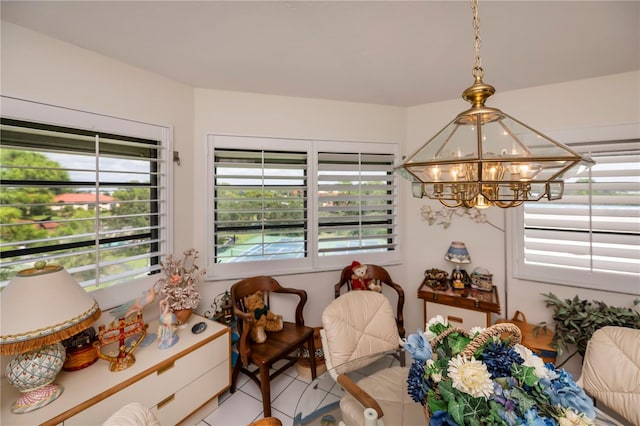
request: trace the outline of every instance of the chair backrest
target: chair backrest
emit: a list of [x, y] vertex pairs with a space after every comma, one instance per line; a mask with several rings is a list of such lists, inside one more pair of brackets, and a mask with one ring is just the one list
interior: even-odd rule
[[[382, 267], [377, 265], [367, 264], [367, 272], [366, 277], [371, 280], [379, 284], [382, 288], [384, 294], [386, 287], [396, 293], [397, 301], [396, 306], [395, 319], [400, 337], [405, 337], [404, 320], [403, 316], [404, 298], [404, 292], [401, 286], [393, 281], [389, 273]], [[342, 270], [339, 282], [334, 285], [334, 294], [335, 298], [346, 292], [350, 292], [352, 289], [351, 285], [352, 281], [352, 266], [348, 265]]]
[[332, 301], [324, 310], [322, 316], [322, 322], [323, 328], [321, 332], [324, 356], [327, 368], [331, 369], [347, 362], [397, 348], [400, 343], [400, 338], [396, 324], [394, 314], [388, 299], [382, 294], [371, 291], [353, 291], [345, 294]]

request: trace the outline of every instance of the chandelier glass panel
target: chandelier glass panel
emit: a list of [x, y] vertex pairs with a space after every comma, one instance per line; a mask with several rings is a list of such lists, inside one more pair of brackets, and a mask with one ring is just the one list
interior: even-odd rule
[[474, 84], [463, 92], [462, 97], [471, 104], [471, 108], [457, 115], [453, 120], [407, 160], [396, 172], [412, 182], [412, 192], [415, 197], [427, 197], [438, 200], [447, 207], [483, 207], [496, 206], [504, 208], [517, 206], [526, 201], [538, 201], [545, 197], [549, 200], [560, 199], [563, 193], [563, 182], [561, 178], [567, 171], [577, 165], [589, 166], [593, 164], [592, 160], [555, 141], [498, 109], [485, 106], [485, 101], [496, 92], [494, 87], [481, 81], [484, 73], [480, 64], [479, 47], [479, 22], [477, 16], [477, 0], [472, 1], [474, 20], [476, 61], [473, 70]]

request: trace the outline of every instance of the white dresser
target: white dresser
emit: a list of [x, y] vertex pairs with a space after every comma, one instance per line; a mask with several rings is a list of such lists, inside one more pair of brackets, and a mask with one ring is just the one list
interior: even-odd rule
[[[55, 382], [64, 386], [64, 393], [51, 404], [30, 413], [14, 414], [10, 412], [10, 407], [20, 394], [3, 378], [0, 422], [3, 426], [18, 425], [80, 425], [84, 426], [99, 425], [120, 408], [130, 402], [139, 402], [152, 410], [162, 425], [176, 425], [204, 405], [215, 399], [230, 386], [230, 328], [193, 313], [188, 323], [178, 329], [179, 341], [171, 348], [160, 350], [156, 341], [145, 347], [139, 348], [134, 352], [136, 363], [127, 369], [119, 372], [110, 372], [108, 362], [100, 359], [90, 367], [75, 372], [61, 372]], [[207, 325], [206, 330], [200, 334], [193, 334], [190, 327], [203, 320]], [[157, 333], [157, 322], [151, 322], [147, 333]]]

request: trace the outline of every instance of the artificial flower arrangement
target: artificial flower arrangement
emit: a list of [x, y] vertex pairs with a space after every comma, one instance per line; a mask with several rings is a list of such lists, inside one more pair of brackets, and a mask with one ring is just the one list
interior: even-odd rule
[[183, 252], [183, 259], [177, 259], [171, 254], [167, 255], [161, 264], [165, 277], [158, 281], [161, 285], [159, 292], [161, 299], [168, 298], [169, 306], [172, 311], [188, 309], [195, 309], [198, 305], [201, 297], [197, 289], [197, 285], [207, 271], [204, 269], [200, 269], [196, 263], [198, 256], [198, 251], [192, 248]]
[[440, 315], [428, 321], [424, 334], [421, 330], [404, 340], [403, 347], [413, 358], [408, 377], [408, 392], [412, 399], [424, 406], [431, 425], [528, 425], [543, 426], [594, 425], [595, 411], [592, 401], [564, 369], [558, 369], [551, 363], [545, 364], [542, 359], [520, 344], [520, 330], [513, 324], [499, 324], [486, 328], [474, 328], [469, 333], [459, 328], [450, 326]]

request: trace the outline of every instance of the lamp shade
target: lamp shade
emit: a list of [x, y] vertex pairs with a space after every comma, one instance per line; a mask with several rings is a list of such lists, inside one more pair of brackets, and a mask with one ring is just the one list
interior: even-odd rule
[[445, 260], [455, 263], [471, 263], [470, 255], [464, 243], [462, 242], [452, 242], [447, 252], [444, 257]]
[[38, 262], [37, 267], [20, 271], [0, 293], [1, 318], [0, 329], [0, 354], [9, 355], [22, 353], [64, 340], [86, 329], [100, 317], [101, 312], [97, 302], [77, 282], [65, 269], [57, 265], [46, 265], [42, 262]]

